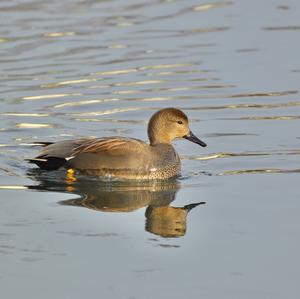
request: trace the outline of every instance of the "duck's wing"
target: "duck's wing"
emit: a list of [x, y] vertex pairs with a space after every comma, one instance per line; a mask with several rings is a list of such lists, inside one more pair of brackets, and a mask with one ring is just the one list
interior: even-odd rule
[[[89, 169], [112, 168], [116, 167], [117, 165], [126, 167], [133, 164], [129, 161], [135, 160], [136, 157], [141, 156], [141, 154], [147, 145], [143, 142], [136, 139], [120, 137], [108, 137], [106, 138], [96, 138], [73, 140], [62, 141], [45, 146], [37, 157], [29, 160], [29, 162], [34, 163], [43, 169], [50, 170], [54, 170], [64, 166], [67, 162], [72, 167], [80, 169]], [[137, 160], [134, 164], [138, 165]]]
[[98, 154], [102, 153], [107, 152], [111, 153], [112, 155], [125, 153], [129, 151], [131, 154], [134, 150], [137, 152], [145, 148], [145, 144], [143, 141], [136, 139], [132, 138], [118, 137], [106, 137], [102, 138], [91, 139], [87, 140], [73, 149], [72, 153], [73, 157], [83, 153], [91, 153]]
[[105, 169], [135, 169], [146, 166], [144, 164], [147, 160], [148, 156], [149, 146], [144, 142], [133, 138], [117, 137], [110, 137], [108, 138], [100, 138], [88, 141], [75, 148], [72, 153], [73, 158], [68, 161], [71, 167], [82, 170]]

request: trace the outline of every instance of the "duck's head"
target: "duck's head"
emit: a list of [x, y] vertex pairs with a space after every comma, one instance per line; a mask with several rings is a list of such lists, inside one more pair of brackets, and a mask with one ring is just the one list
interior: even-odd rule
[[189, 127], [189, 122], [187, 117], [181, 110], [174, 108], [166, 108], [156, 112], [151, 118], [148, 125], [148, 135], [151, 145], [162, 143], [166, 143], [170, 144], [174, 139], [179, 138], [184, 138], [190, 141], [200, 145], [206, 148], [207, 145], [193, 134]]

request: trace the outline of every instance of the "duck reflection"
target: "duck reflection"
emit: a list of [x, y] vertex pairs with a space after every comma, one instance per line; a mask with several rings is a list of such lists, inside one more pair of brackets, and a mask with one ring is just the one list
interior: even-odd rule
[[37, 186], [29, 186], [29, 188], [38, 190], [66, 192], [79, 195], [81, 198], [60, 201], [59, 204], [64, 205], [82, 207], [104, 212], [131, 212], [147, 206], [145, 214], [146, 218], [145, 230], [151, 233], [168, 238], [185, 236], [186, 230], [187, 215], [193, 208], [205, 202], [189, 204], [182, 207], [176, 207], [169, 205], [176, 199], [176, 194], [180, 187], [179, 182], [174, 179], [165, 181], [141, 182], [101, 182], [95, 178], [81, 178], [71, 181], [65, 176], [65, 172], [59, 173], [59, 175], [51, 176], [47, 173], [37, 170], [31, 170], [28, 176], [39, 183]]

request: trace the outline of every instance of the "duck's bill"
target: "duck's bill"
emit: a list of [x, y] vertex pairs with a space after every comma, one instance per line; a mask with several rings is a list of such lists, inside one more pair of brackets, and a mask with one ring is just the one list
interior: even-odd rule
[[186, 135], [182, 137], [194, 143], [198, 144], [203, 147], [206, 147], [207, 145], [207, 144], [194, 135], [190, 130], [189, 133]]

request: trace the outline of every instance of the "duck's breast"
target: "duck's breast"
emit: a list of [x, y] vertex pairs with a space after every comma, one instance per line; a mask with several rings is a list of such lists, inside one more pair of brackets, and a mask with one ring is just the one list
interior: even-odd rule
[[157, 144], [151, 147], [152, 154], [151, 165], [151, 170], [150, 168], [152, 178], [164, 179], [172, 177], [179, 174], [181, 169], [181, 164], [179, 156], [172, 145], [168, 144]]

